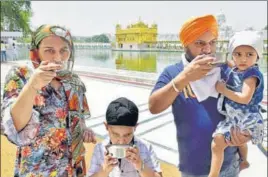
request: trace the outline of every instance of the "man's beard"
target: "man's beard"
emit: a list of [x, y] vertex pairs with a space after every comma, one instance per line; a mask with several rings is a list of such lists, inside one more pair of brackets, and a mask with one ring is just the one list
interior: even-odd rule
[[186, 59], [189, 63], [195, 58], [189, 49], [190, 48], [186, 48], [185, 53], [185, 57]]

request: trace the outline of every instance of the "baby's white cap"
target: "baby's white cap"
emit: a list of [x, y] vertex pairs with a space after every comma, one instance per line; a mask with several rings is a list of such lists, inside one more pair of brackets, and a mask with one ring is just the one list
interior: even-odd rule
[[263, 53], [263, 40], [262, 35], [260, 32], [254, 31], [242, 31], [234, 34], [234, 36], [230, 39], [229, 44], [228, 51], [231, 55], [236, 48], [237, 47], [243, 45], [245, 45], [253, 47], [256, 51], [260, 59], [262, 57]]

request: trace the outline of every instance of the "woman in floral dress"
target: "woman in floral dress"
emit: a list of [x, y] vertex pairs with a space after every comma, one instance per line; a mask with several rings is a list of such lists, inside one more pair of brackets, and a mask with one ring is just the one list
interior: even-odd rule
[[80, 177], [86, 175], [85, 156], [85, 150], [83, 142], [96, 142], [94, 134], [90, 129], [85, 126], [85, 120], [89, 118], [90, 114], [85, 93], [86, 91], [85, 86], [78, 76], [72, 72], [74, 61], [74, 48], [70, 32], [64, 28], [59, 26], [42, 25], [33, 33], [30, 54], [30, 58], [35, 68], [33, 72], [28, 66], [14, 66], [8, 73], [6, 77], [3, 96], [2, 112], [2, 125], [4, 129], [4, 133], [10, 141], [18, 147], [17, 151], [15, 167], [15, 177]]

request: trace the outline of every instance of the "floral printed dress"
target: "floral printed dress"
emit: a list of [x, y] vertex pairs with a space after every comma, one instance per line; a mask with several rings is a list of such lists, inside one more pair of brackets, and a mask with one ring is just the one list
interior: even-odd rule
[[[10, 110], [12, 104], [16, 99], [25, 84], [30, 77], [32, 72], [28, 67], [14, 67], [9, 72], [6, 77], [4, 89], [2, 109], [2, 125], [4, 129], [4, 133], [10, 141], [18, 147], [16, 156], [15, 171], [15, 176], [22, 177], [69, 177], [78, 176], [77, 169], [80, 169], [80, 173], [85, 170], [85, 165], [83, 160], [85, 151], [83, 143], [83, 131], [80, 125], [80, 120], [89, 118], [90, 114], [85, 95], [85, 89], [81, 80], [76, 75], [75, 79], [61, 81], [62, 85], [57, 92], [51, 85], [46, 86], [35, 98], [31, 119], [25, 127], [18, 132], [15, 128]], [[81, 176], [85, 176], [84, 172]]]
[[218, 102], [218, 109], [220, 113], [226, 116], [226, 118], [218, 124], [217, 128], [213, 135], [220, 134], [224, 135], [225, 139], [231, 141], [231, 128], [237, 126], [239, 127], [241, 131], [245, 131], [245, 130], [249, 132], [252, 138], [251, 139], [253, 144], [257, 144], [262, 143], [264, 134], [264, 123], [263, 118], [261, 114], [259, 105], [263, 99], [263, 95], [264, 85], [263, 76], [259, 69], [258, 65], [251, 66], [246, 71], [240, 71], [235, 67], [231, 69], [227, 65], [222, 68], [224, 72], [224, 78], [226, 81], [226, 87], [231, 90], [237, 92], [242, 92], [243, 82], [247, 79], [253, 77], [257, 79], [257, 85], [254, 93], [251, 100], [248, 104], [241, 104], [221, 95]]

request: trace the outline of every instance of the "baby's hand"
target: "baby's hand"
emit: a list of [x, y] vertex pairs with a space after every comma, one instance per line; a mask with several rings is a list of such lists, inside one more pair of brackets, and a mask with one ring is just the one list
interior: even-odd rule
[[226, 87], [226, 84], [222, 81], [217, 81], [216, 86], [215, 85], [217, 92], [220, 92], [218, 93], [223, 94]]

